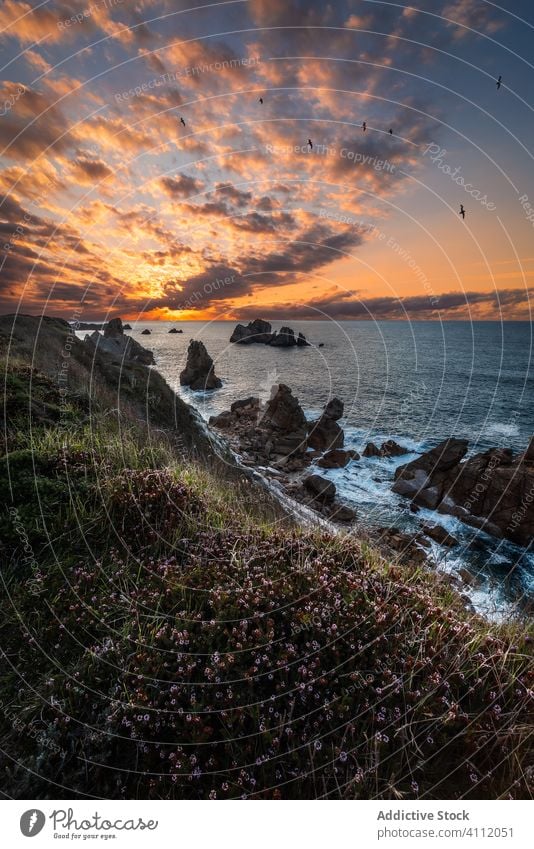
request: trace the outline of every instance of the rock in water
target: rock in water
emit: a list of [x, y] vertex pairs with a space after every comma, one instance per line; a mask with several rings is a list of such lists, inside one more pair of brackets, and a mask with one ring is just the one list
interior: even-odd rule
[[409, 452], [393, 440], [391, 439], [383, 443], [379, 449], [374, 443], [369, 442], [363, 452], [363, 456], [368, 457], [392, 457], [401, 456]]
[[305, 488], [318, 500], [324, 502], [331, 502], [335, 499], [336, 493], [336, 487], [332, 482], [316, 474], [306, 477], [303, 483]]
[[276, 347], [308, 347], [310, 344], [302, 333], [298, 333], [298, 338], [290, 327], [282, 327], [278, 333], [272, 331], [272, 325], [268, 322], [260, 319], [256, 319], [247, 325], [238, 324], [231, 335], [230, 342], [240, 344], [250, 344], [257, 343], [275, 346]]
[[422, 529], [426, 535], [441, 545], [448, 547], [453, 547], [459, 544], [457, 539], [448, 533], [446, 529], [438, 525], [424, 525]]
[[275, 334], [269, 343], [271, 346], [284, 347], [292, 347], [297, 345], [297, 341], [295, 338], [294, 331], [288, 327], [282, 327], [279, 333]]
[[151, 334], [151, 330], [149, 329], [144, 329], [141, 334], [142, 335], [149, 335]]
[[267, 405], [265, 412], [260, 421], [260, 425], [265, 426], [272, 426], [287, 433], [291, 433], [306, 428], [307, 422], [303, 411], [297, 399], [293, 396], [290, 388], [284, 384], [273, 385], [271, 392], [271, 397]]
[[363, 452], [363, 456], [367, 458], [372, 457], [380, 457], [381, 455], [380, 449], [373, 443], [369, 442], [366, 446]]
[[246, 326], [238, 324], [234, 330], [230, 339], [231, 343], [245, 344], [258, 343], [269, 344], [273, 336], [271, 324], [268, 322], [257, 318]]
[[146, 365], [151, 365], [155, 362], [153, 353], [145, 348], [132, 338], [124, 335], [124, 330], [121, 318], [114, 318], [105, 326], [103, 335], [97, 331], [85, 337], [84, 344], [96, 349], [101, 353], [111, 356], [119, 363], [126, 363], [131, 362]]
[[213, 360], [209, 355], [204, 345], [201, 341], [191, 340], [189, 344], [186, 368], [180, 373], [180, 381], [181, 385], [186, 385], [195, 391], [208, 390], [222, 387], [222, 381], [214, 374]]
[[175, 327], [173, 327], [167, 332], [171, 334], [176, 334], [183, 333], [183, 330]]
[[112, 319], [105, 325], [104, 330], [104, 338], [115, 338], [123, 336], [124, 329], [121, 317], [116, 318]]
[[320, 419], [309, 424], [308, 442], [311, 447], [318, 450], [327, 451], [343, 448], [344, 443], [344, 432], [337, 422], [338, 419], [342, 417], [344, 410], [343, 402], [336, 398], [332, 398], [325, 407]]
[[351, 460], [359, 459], [358, 452], [350, 450], [335, 449], [325, 453], [324, 456], [319, 459], [317, 465], [323, 468], [329, 469], [342, 468], [348, 465]]
[[491, 449], [464, 460], [468, 444], [466, 440], [449, 439], [410, 463], [397, 469], [393, 489], [396, 493], [409, 497], [417, 504], [455, 516], [467, 523], [497, 537], [504, 537], [524, 546], [529, 545], [534, 539], [534, 448], [532, 439], [525, 453], [515, 457], [510, 449]]

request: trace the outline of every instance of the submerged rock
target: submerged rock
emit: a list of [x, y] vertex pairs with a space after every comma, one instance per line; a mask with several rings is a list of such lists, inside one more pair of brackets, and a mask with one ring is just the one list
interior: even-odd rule
[[222, 387], [222, 381], [215, 375], [213, 361], [206, 349], [202, 341], [191, 340], [189, 344], [186, 367], [180, 374], [180, 381], [181, 385], [186, 385], [195, 391], [210, 390]]

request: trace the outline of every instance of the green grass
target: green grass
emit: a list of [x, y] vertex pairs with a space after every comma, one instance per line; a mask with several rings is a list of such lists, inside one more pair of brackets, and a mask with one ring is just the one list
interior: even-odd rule
[[[533, 783], [532, 736], [533, 705], [532, 628], [521, 625], [494, 626], [465, 611], [461, 599], [448, 583], [421, 567], [389, 564], [372, 547], [353, 538], [306, 532], [292, 526], [265, 493], [237, 470], [191, 460], [178, 448], [171, 431], [154, 433], [133, 417], [109, 413], [104, 405], [79, 400], [66, 429], [41, 412], [44, 397], [53, 398], [53, 382], [39, 376], [40, 406], [31, 414], [21, 402], [0, 465], [2, 491], [7, 493], [2, 529], [4, 562], [0, 626], [3, 661], [0, 682], [4, 792], [18, 798], [73, 798], [93, 795], [114, 798], [531, 798]], [[19, 399], [28, 398], [30, 374], [19, 364], [10, 375], [9, 391]]]

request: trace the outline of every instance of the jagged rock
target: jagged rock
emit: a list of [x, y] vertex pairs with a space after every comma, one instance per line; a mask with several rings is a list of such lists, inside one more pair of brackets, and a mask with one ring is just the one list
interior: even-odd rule
[[397, 470], [393, 491], [411, 498], [417, 503], [456, 516], [466, 523], [497, 537], [504, 537], [522, 545], [529, 545], [534, 538], [534, 484], [533, 439], [525, 452], [515, 457], [510, 449], [491, 449], [464, 460], [467, 449], [467, 440], [450, 439], [408, 464]]
[[325, 406], [323, 414], [332, 419], [336, 421], [343, 417], [344, 411], [344, 405], [342, 401], [336, 397], [333, 397]]
[[123, 335], [124, 330], [121, 318], [117, 317], [118, 318], [111, 319], [104, 327], [103, 333], [105, 338], [112, 338], [119, 337]]
[[317, 421], [309, 424], [308, 442], [311, 448], [326, 451], [343, 448], [344, 443], [344, 432], [336, 421], [343, 415], [344, 407], [342, 402], [338, 399], [334, 397], [325, 407], [322, 415]]
[[304, 413], [297, 399], [293, 396], [290, 388], [284, 384], [277, 384], [272, 387], [271, 396], [260, 422], [262, 426], [271, 426], [287, 433], [291, 433], [306, 427], [307, 423]]
[[272, 338], [272, 327], [270, 323], [260, 319], [256, 319], [246, 326], [238, 324], [234, 330], [230, 339], [230, 343], [247, 344], [256, 343], [269, 344]]
[[171, 334], [176, 334], [183, 333], [183, 331], [184, 330], [173, 327], [167, 332]]
[[279, 332], [275, 334], [269, 343], [271, 346], [284, 347], [291, 347], [297, 345], [297, 341], [295, 338], [294, 331], [288, 327], [282, 327]]
[[127, 323], [123, 325], [123, 330], [132, 330], [132, 329], [131, 325]]
[[350, 461], [353, 460], [359, 459], [359, 456], [357, 452], [353, 450], [334, 449], [327, 452], [318, 461], [317, 465], [323, 468], [330, 469], [346, 467]]
[[439, 525], [424, 525], [422, 529], [425, 534], [437, 543], [447, 547], [453, 547], [458, 545], [458, 540], [446, 531], [446, 529]]
[[226, 429], [232, 426], [233, 420], [232, 414], [228, 411], [224, 411], [217, 415], [210, 417], [209, 422], [210, 425], [221, 429]]
[[256, 319], [247, 325], [238, 324], [231, 335], [230, 342], [240, 344], [250, 344], [257, 343], [271, 345], [278, 347], [308, 347], [310, 344], [302, 333], [298, 333], [298, 338], [290, 327], [282, 327], [278, 333], [272, 331], [272, 325], [268, 322], [260, 319]]
[[195, 391], [208, 390], [222, 387], [222, 381], [214, 374], [213, 362], [204, 345], [201, 341], [191, 340], [189, 344], [186, 367], [180, 374], [180, 381], [181, 385], [186, 385]]
[[144, 365], [151, 365], [155, 362], [153, 353], [145, 348], [132, 338], [124, 335], [124, 330], [121, 318], [115, 318], [105, 325], [103, 335], [97, 331], [85, 336], [84, 344], [112, 357], [122, 365], [129, 363], [138, 363]]
[[151, 334], [151, 330], [149, 329], [144, 329], [141, 334], [142, 335], [149, 335]]
[[383, 443], [380, 450], [381, 456], [386, 457], [394, 457], [401, 456], [405, 454], [409, 453], [407, 449], [391, 439]]
[[379, 449], [374, 443], [369, 442], [363, 452], [363, 456], [368, 457], [392, 457], [401, 456], [404, 454], [408, 453], [407, 449], [401, 446], [393, 440], [391, 439], [383, 443]]
[[310, 492], [311, 492], [314, 498], [323, 502], [329, 502], [333, 501], [336, 495], [336, 487], [332, 482], [316, 474], [314, 474], [305, 478], [303, 482], [304, 487]]
[[444, 441], [434, 448], [407, 464], [398, 468], [395, 473], [395, 480], [401, 479], [410, 480], [418, 470], [424, 471], [426, 476], [448, 471], [459, 463], [464, 457], [468, 449], [468, 441], [464, 439], [451, 438]]
[[366, 446], [363, 452], [363, 456], [367, 458], [372, 457], [380, 457], [381, 455], [380, 449], [373, 443], [369, 442]]

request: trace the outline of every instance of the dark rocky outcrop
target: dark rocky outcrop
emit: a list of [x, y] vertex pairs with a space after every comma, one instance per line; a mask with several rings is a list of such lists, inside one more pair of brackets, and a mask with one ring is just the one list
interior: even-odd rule
[[269, 344], [272, 346], [281, 347], [293, 347], [297, 345], [297, 341], [294, 332], [291, 328], [283, 326], [277, 334], [274, 334]]
[[256, 319], [247, 325], [238, 324], [231, 335], [230, 342], [240, 344], [250, 344], [257, 343], [286, 348], [295, 347], [306, 347], [310, 345], [303, 334], [299, 333], [297, 338], [292, 328], [286, 327], [282, 327], [278, 333], [274, 332], [270, 323], [261, 319]]
[[307, 422], [303, 411], [297, 399], [293, 396], [290, 388], [284, 384], [279, 384], [272, 387], [270, 399], [267, 404], [265, 412], [261, 419], [260, 424], [264, 426], [271, 426], [287, 433], [306, 428]]
[[303, 482], [304, 487], [310, 492], [315, 499], [322, 502], [331, 502], [335, 499], [336, 493], [336, 486], [330, 481], [317, 474], [313, 474], [305, 478]]
[[151, 335], [151, 330], [149, 329], [144, 329], [141, 333], [141, 335]]
[[311, 447], [318, 450], [325, 451], [343, 448], [344, 442], [344, 433], [337, 420], [342, 417], [344, 409], [343, 402], [334, 397], [325, 407], [323, 413], [317, 421], [309, 424], [308, 442]]
[[131, 337], [124, 335], [124, 330], [121, 318], [116, 318], [105, 324], [103, 335], [97, 331], [85, 337], [84, 344], [91, 349], [97, 349], [100, 353], [109, 355], [117, 362], [131, 362], [146, 365], [151, 365], [155, 362], [153, 353], [146, 349]]
[[528, 545], [534, 538], [534, 436], [526, 451], [516, 456], [508, 449], [491, 449], [464, 460], [468, 446], [467, 440], [449, 439], [410, 463], [397, 469], [393, 489], [397, 493], [411, 498], [416, 504], [456, 516], [463, 521], [492, 535], [509, 539], [521, 545]]
[[363, 457], [392, 457], [401, 456], [409, 452], [408, 450], [391, 439], [383, 443], [380, 448], [373, 443], [369, 442], [363, 452]]
[[230, 343], [247, 344], [257, 343], [264, 344], [270, 344], [273, 336], [271, 323], [257, 318], [246, 326], [238, 324], [234, 330], [230, 339]]
[[359, 459], [359, 456], [357, 452], [352, 450], [334, 449], [327, 452], [317, 461], [317, 465], [323, 468], [327, 469], [342, 468], [348, 465], [351, 460]]
[[458, 540], [450, 534], [448, 533], [446, 529], [439, 525], [424, 525], [422, 529], [427, 536], [436, 542], [447, 547], [454, 547], [458, 545]]
[[173, 327], [167, 332], [170, 334], [179, 334], [183, 333], [183, 330], [175, 327]]
[[189, 344], [186, 367], [180, 374], [180, 384], [188, 386], [193, 390], [198, 391], [215, 389], [222, 387], [222, 381], [215, 375], [213, 361], [206, 349], [202, 341], [191, 340]]
[[132, 329], [131, 325], [127, 323], [123, 325], [123, 330], [127, 330], [131, 331]]

